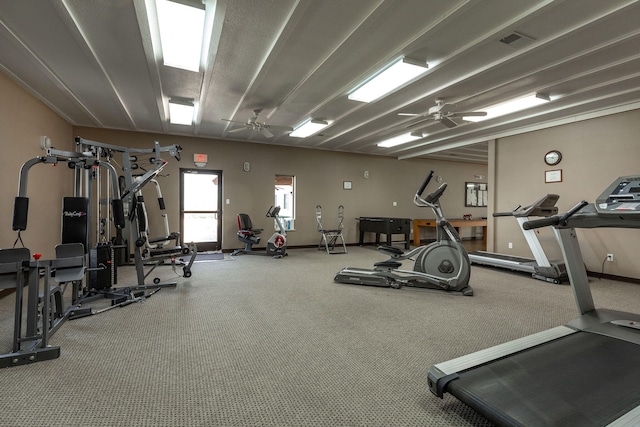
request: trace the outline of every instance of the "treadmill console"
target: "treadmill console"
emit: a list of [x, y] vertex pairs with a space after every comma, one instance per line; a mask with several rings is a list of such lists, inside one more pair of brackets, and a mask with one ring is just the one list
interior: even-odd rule
[[616, 179], [596, 200], [595, 206], [598, 214], [632, 215], [636, 214], [640, 215], [640, 176], [627, 176]]

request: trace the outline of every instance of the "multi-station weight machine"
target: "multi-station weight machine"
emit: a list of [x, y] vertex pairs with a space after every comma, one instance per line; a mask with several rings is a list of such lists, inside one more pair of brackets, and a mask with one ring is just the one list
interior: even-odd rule
[[[14, 203], [13, 230], [19, 232], [13, 249], [0, 249], [0, 289], [15, 289], [15, 310], [12, 352], [0, 356], [0, 368], [58, 358], [61, 349], [48, 345], [48, 338], [68, 319], [83, 317], [144, 300], [165, 286], [175, 286], [177, 282], [162, 282], [155, 278], [153, 284], [146, 284], [145, 280], [156, 267], [169, 259], [174, 272], [179, 264], [183, 267], [181, 276], [190, 277], [192, 264], [197, 254], [196, 244], [181, 245], [179, 232], [169, 233], [165, 216], [165, 236], [158, 238], [150, 237], [141, 189], [150, 182], [158, 185], [156, 178], [168, 162], [162, 158], [162, 153], [168, 153], [179, 161], [181, 148], [178, 144], [162, 148], [157, 141], [151, 149], [128, 148], [76, 138], [76, 151], [63, 151], [48, 147], [45, 156], [36, 157], [23, 164], [20, 173], [18, 193]], [[63, 163], [74, 172], [74, 196], [63, 198], [61, 245], [56, 246], [56, 259], [45, 260], [25, 247], [15, 248], [18, 242], [22, 243], [21, 232], [27, 229], [29, 201], [27, 194], [28, 173], [37, 164], [57, 165]], [[137, 275], [137, 284], [123, 287], [115, 287], [117, 280], [116, 249], [127, 255], [120, 261], [128, 263], [131, 248]], [[111, 306], [96, 311], [83, 305], [100, 298], [111, 298]], [[118, 164], [114, 155], [120, 155], [122, 173], [120, 177], [113, 163]], [[176, 259], [190, 254], [189, 264], [181, 263]], [[140, 157], [149, 156], [144, 167], [140, 166]], [[70, 296], [63, 295], [70, 283], [72, 291]], [[164, 210], [164, 203], [158, 190], [160, 208]], [[175, 240], [175, 245], [168, 245], [169, 240]], [[113, 228], [117, 237], [111, 238]], [[142, 174], [133, 174], [140, 169]]]

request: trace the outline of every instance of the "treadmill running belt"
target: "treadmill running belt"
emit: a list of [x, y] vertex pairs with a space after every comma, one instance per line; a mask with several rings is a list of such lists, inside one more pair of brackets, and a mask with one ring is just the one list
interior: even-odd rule
[[[535, 263], [535, 259], [508, 255], [497, 253], [481, 251], [470, 252], [469, 255], [474, 255], [477, 257], [473, 260], [479, 263], [483, 261], [491, 261], [491, 259], [496, 259], [504, 261], [512, 262], [517, 263]], [[477, 258], [482, 257], [479, 259]]]
[[459, 378], [448, 383], [447, 391], [494, 422], [501, 425], [546, 426], [605, 426], [640, 405], [640, 347], [635, 344], [605, 336], [582, 332], [573, 334], [461, 373]]

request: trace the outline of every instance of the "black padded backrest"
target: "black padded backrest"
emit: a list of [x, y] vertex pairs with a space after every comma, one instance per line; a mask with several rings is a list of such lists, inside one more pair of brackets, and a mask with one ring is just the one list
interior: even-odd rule
[[62, 239], [62, 243], [80, 243], [85, 244], [87, 240], [88, 222], [89, 199], [84, 197], [63, 197]]
[[248, 214], [241, 213], [237, 215], [238, 230], [250, 230], [254, 227], [252, 227], [252, 223]]

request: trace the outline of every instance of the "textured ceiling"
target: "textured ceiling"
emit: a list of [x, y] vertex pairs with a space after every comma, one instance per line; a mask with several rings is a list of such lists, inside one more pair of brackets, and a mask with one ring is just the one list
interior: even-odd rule
[[[0, 69], [74, 125], [173, 134], [409, 158], [428, 157], [487, 163], [487, 141], [495, 138], [589, 118], [640, 108], [640, 5], [637, 1], [609, 0], [522, 1], [506, 0], [205, 0], [209, 23], [208, 47], [198, 73], [163, 66], [155, 19], [148, 20], [147, 12], [154, 9], [153, 0], [0, 0]], [[426, 117], [398, 116], [399, 112], [426, 114], [437, 98], [443, 98], [453, 111], [474, 111], [532, 91], [548, 94], [552, 101], [542, 106], [476, 123], [456, 119], [459, 126], [451, 128]], [[427, 73], [382, 99], [368, 104], [348, 100], [347, 95], [362, 81], [393, 60], [403, 55], [429, 63]], [[294, 127], [310, 117], [328, 120], [332, 124], [319, 134], [302, 140], [276, 130], [271, 138], [224, 119], [246, 122], [256, 109], [261, 110], [258, 121], [272, 125]], [[194, 99], [198, 114], [192, 126], [169, 125], [168, 99], [174, 97]], [[415, 130], [429, 135], [416, 141], [393, 148], [377, 147], [380, 140]], [[525, 37], [510, 45], [499, 41], [515, 32]]]

